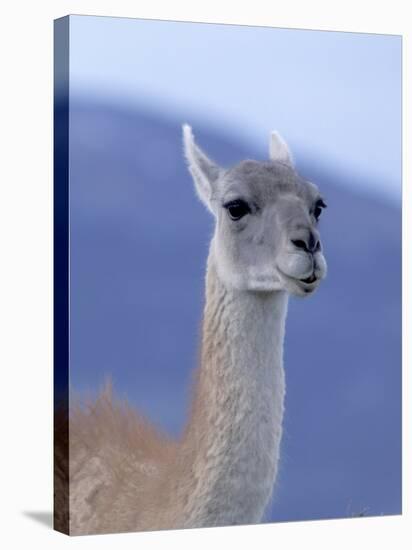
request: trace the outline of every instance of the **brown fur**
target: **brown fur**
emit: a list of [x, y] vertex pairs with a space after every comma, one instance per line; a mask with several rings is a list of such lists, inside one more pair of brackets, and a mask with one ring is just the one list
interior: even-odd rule
[[[154, 427], [125, 401], [114, 397], [110, 384], [106, 384], [96, 400], [77, 398], [70, 408], [70, 496], [71, 511], [70, 534], [128, 531], [132, 524], [141, 529], [160, 528], [155, 519], [162, 508], [159, 504], [164, 502], [161, 488], [167, 478], [167, 470], [174, 461], [176, 453], [176, 444]], [[131, 508], [127, 503], [131, 500], [137, 502], [145, 502], [144, 509]]]

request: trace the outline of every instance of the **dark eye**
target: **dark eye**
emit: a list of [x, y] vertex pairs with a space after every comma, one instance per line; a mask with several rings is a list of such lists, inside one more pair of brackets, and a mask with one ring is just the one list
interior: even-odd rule
[[327, 206], [323, 200], [321, 199], [320, 199], [316, 202], [313, 214], [316, 220], [318, 220], [322, 212], [323, 208], [326, 208]]
[[246, 214], [250, 213], [250, 208], [247, 202], [239, 199], [239, 200], [230, 201], [224, 205], [228, 212], [231, 219], [234, 220], [238, 220], [245, 216]]

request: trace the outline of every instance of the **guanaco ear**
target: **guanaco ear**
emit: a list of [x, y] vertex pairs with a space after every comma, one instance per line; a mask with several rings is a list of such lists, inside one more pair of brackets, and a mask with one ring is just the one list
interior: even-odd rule
[[213, 213], [211, 200], [215, 185], [220, 173], [220, 169], [195, 143], [191, 127], [185, 123], [183, 126], [183, 136], [184, 152], [188, 165], [189, 170], [192, 175], [195, 184], [195, 188], [198, 196], [208, 209]]
[[281, 162], [290, 166], [293, 167], [293, 161], [292, 156], [288, 147], [286, 143], [277, 131], [271, 132], [269, 151], [270, 158], [271, 160]]

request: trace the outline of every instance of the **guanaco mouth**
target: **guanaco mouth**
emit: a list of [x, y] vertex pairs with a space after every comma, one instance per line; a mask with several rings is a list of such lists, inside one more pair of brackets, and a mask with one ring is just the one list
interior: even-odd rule
[[315, 275], [314, 271], [308, 278], [302, 279], [298, 279], [302, 282], [306, 284], [310, 284], [315, 282], [317, 278]]

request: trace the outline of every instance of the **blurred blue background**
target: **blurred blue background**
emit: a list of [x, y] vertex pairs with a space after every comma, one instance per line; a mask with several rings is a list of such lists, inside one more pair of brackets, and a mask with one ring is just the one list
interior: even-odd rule
[[168, 432], [178, 434], [183, 425], [189, 402], [190, 375], [196, 363], [203, 298], [203, 279], [212, 221], [196, 197], [182, 156], [181, 123], [191, 123], [199, 144], [221, 165], [231, 165], [245, 158], [266, 159], [270, 129], [278, 129], [289, 143], [300, 174], [318, 184], [329, 205], [320, 224], [330, 274], [315, 296], [307, 300], [290, 299], [285, 349], [287, 392], [280, 472], [267, 521], [284, 521], [401, 513], [401, 38], [394, 36], [308, 31], [78, 16], [70, 17], [70, 380], [75, 389], [94, 392], [110, 373], [116, 390]]

